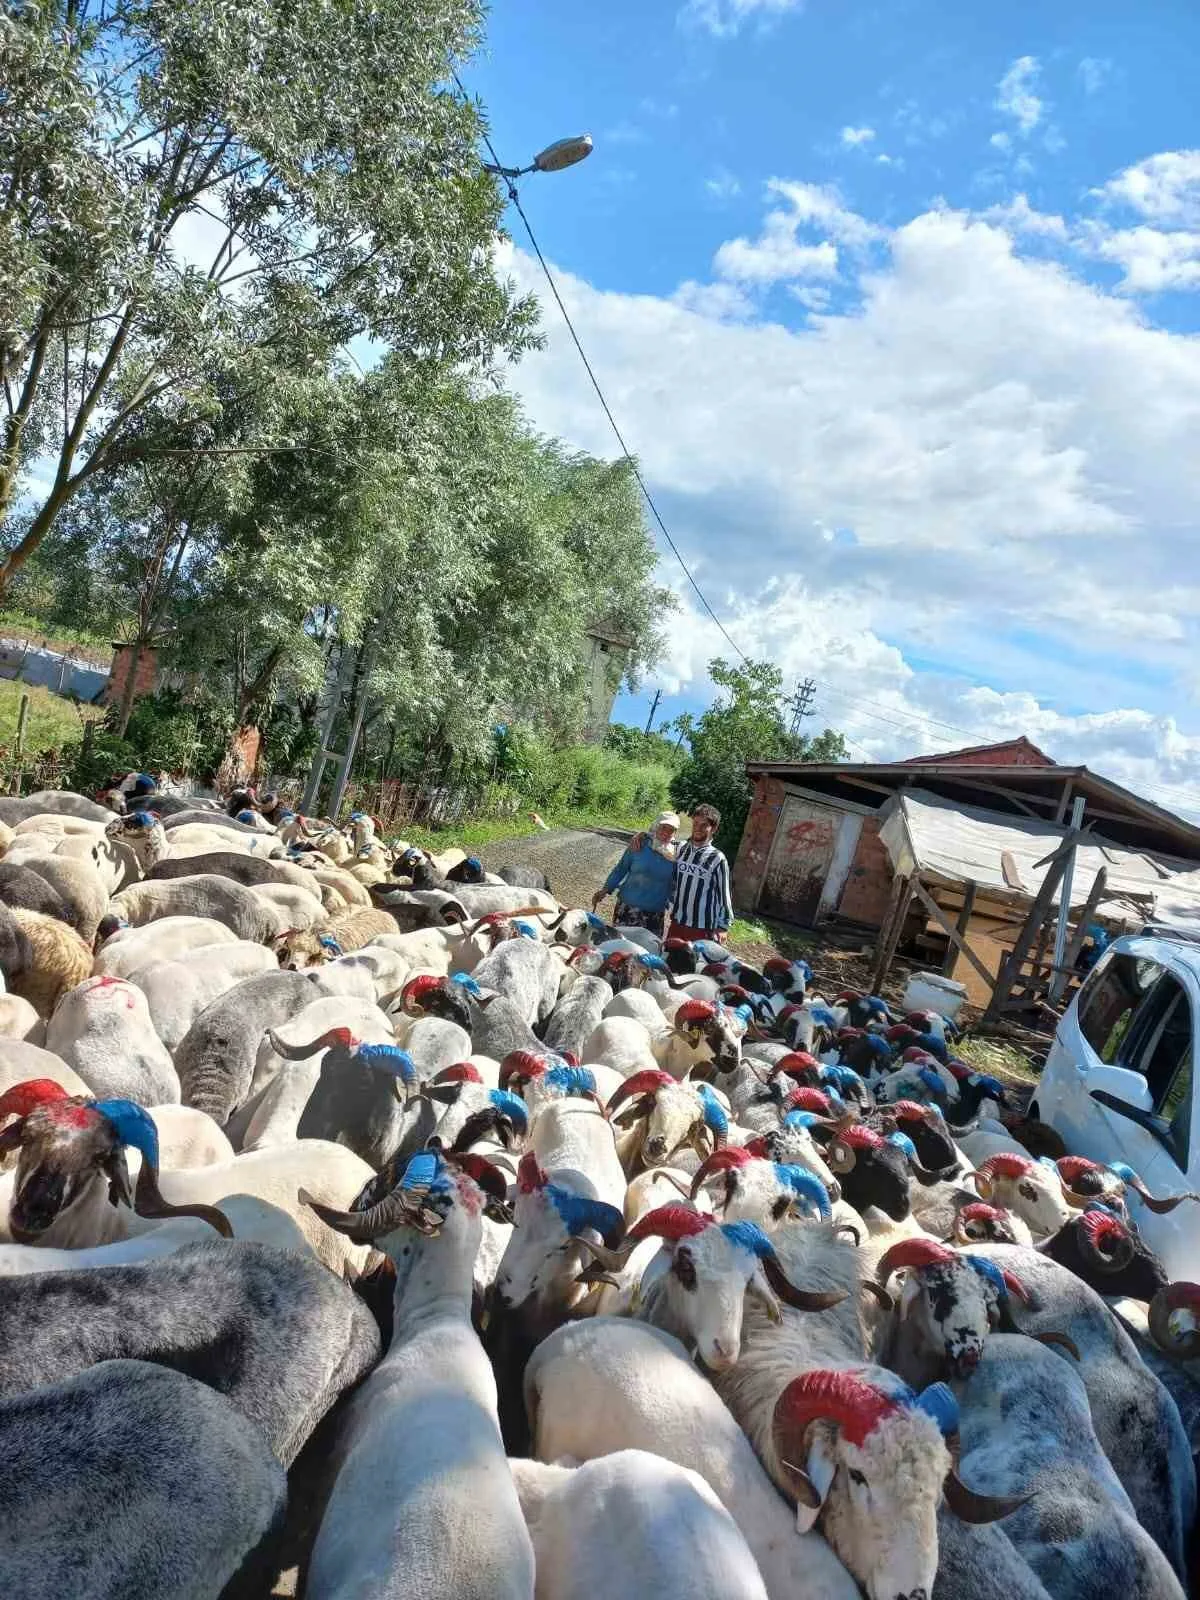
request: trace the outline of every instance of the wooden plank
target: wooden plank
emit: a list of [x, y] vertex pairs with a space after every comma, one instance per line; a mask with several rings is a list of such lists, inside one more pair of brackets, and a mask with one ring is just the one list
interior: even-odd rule
[[1052, 860], [1007, 962], [994, 988], [992, 1001], [988, 1009], [989, 1015], [998, 1015], [1008, 999], [1010, 991], [1052, 905], [1055, 892], [1064, 870], [1069, 846], [1059, 848]]
[[[973, 880], [968, 880], [966, 887], [966, 892], [955, 925], [955, 931], [960, 941], [965, 940], [975, 902], [977, 885]], [[942, 971], [944, 976], [951, 976], [957, 961], [957, 950], [952, 942], [943, 965]]]
[[1102, 866], [1096, 875], [1073, 934], [1067, 946], [1063, 960], [1063, 967], [1053, 975], [1048, 997], [1053, 1003], [1061, 996], [1067, 977], [1073, 972], [1076, 960], [1086, 937], [1086, 931], [1106, 890], [1107, 868]]
[[1056, 808], [1054, 820], [1056, 824], [1061, 824], [1065, 818], [1067, 807], [1073, 787], [1072, 783], [1069, 779], [1064, 786]]
[[1021, 878], [1020, 873], [1012, 853], [1008, 851], [1002, 851], [1001, 856], [1002, 875], [1009, 888], [1018, 891], [1024, 891], [1025, 887]]
[[871, 980], [871, 992], [878, 994], [890, 968], [913, 895], [914, 874], [910, 877], [896, 877], [893, 883], [889, 906], [881, 931], [875, 964]]
[[954, 949], [960, 952], [974, 967], [990, 987], [995, 981], [993, 974], [987, 969], [920, 882], [914, 880], [914, 892], [918, 900], [944, 930]]

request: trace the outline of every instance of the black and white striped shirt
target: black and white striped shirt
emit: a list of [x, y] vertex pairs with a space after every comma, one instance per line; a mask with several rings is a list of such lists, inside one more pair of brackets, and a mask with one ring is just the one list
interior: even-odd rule
[[728, 862], [723, 853], [713, 845], [700, 845], [686, 840], [678, 849], [670, 910], [673, 921], [685, 926], [711, 932], [726, 931], [733, 920]]

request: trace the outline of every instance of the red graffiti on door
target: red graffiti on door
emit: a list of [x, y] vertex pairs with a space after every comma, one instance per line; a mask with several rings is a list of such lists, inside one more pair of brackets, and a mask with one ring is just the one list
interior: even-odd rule
[[798, 822], [789, 827], [786, 834], [788, 854], [806, 853], [823, 850], [833, 843], [833, 828], [828, 820], [808, 820]]

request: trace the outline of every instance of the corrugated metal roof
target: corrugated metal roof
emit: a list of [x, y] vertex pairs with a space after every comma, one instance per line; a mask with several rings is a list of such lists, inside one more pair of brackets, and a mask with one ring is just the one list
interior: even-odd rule
[[[889, 804], [879, 835], [898, 874], [920, 871], [926, 879], [954, 886], [972, 881], [990, 897], [1017, 904], [1032, 900], [1038, 893], [1053, 855], [1069, 830], [1056, 825], [960, 805], [919, 789], [899, 793]], [[1200, 927], [1200, 873], [1193, 864], [1167, 857], [1125, 850], [1093, 840], [1077, 845], [1071, 897], [1073, 907], [1082, 907], [1102, 866], [1106, 869], [1106, 887], [1100, 915], [1139, 926], [1151, 916], [1157, 921]], [[1015, 889], [1005, 877], [1004, 856], [1009, 857], [1021, 887]]]

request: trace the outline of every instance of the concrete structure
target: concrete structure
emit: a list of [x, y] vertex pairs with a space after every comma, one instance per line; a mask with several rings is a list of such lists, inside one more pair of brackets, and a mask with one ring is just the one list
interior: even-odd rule
[[594, 624], [587, 629], [588, 651], [588, 707], [583, 739], [589, 742], [600, 742], [611, 719], [614, 702], [624, 673], [632, 643], [628, 637], [604, 624]]
[[[1200, 829], [1083, 767], [1061, 767], [1024, 738], [999, 744], [880, 764], [747, 763], [756, 790], [732, 876], [738, 909], [808, 926], [833, 918], [872, 930], [882, 929], [896, 911], [898, 883], [911, 869], [906, 860], [896, 866], [900, 827], [892, 822], [904, 794], [931, 803], [947, 840], [973, 838], [979, 855], [976, 867], [967, 852], [953, 870], [935, 874], [925, 886], [951, 921], [963, 915], [969, 943], [986, 945], [986, 965], [993, 973], [1023, 922], [1039, 878], [1004, 838], [1006, 823], [1045, 836], [1048, 851], [1062, 842], [1074, 797], [1084, 799], [1083, 827], [1091, 844], [1116, 846], [1109, 876], [1114, 880], [1122, 866], [1114, 856], [1135, 856], [1146, 865], [1146, 876], [1170, 880], [1200, 860]], [[975, 1001], [986, 1000], [986, 984], [977, 967], [954, 953], [943, 928], [917, 900], [906, 904], [898, 943], [967, 983]], [[1147, 904], [1148, 913], [1159, 915], [1159, 895]], [[1076, 881], [1087, 895], [1087, 874]], [[1142, 871], [1125, 863], [1125, 875]]]

